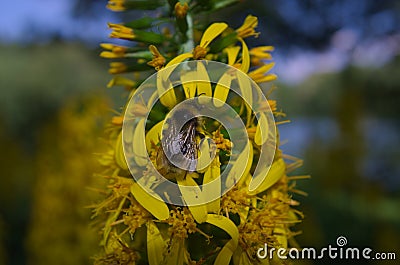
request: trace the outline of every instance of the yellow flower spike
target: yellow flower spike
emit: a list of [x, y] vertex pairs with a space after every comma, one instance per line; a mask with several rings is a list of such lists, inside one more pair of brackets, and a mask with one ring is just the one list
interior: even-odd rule
[[235, 245], [235, 241], [232, 239], [230, 239], [224, 246], [218, 254], [214, 262], [214, 265], [229, 265], [233, 254], [237, 248], [237, 245]]
[[[208, 196], [217, 198], [217, 199], [213, 201], [206, 204], [207, 210], [209, 212], [214, 213], [218, 213], [220, 209], [221, 185], [221, 181], [220, 174], [221, 176], [220, 167], [219, 156], [216, 156], [204, 174], [203, 182], [203, 193], [208, 194]], [[212, 182], [213, 180], [213, 184], [204, 185], [205, 184]]]
[[255, 29], [258, 25], [258, 18], [254, 16], [250, 15], [248, 15], [245, 20], [242, 26], [237, 29], [236, 31], [238, 35], [239, 38], [244, 38], [252, 36], [259, 37], [257, 36], [261, 33], [257, 33], [256, 34]]
[[163, 67], [166, 61], [165, 57], [162, 55], [161, 54], [156, 47], [157, 46], [151, 45], [150, 44], [149, 49], [153, 56], [153, 59], [149, 62], [147, 64], [155, 68], [157, 71]]
[[228, 64], [232, 66], [234, 65], [237, 59], [238, 54], [240, 50], [240, 48], [239, 46], [235, 46], [233, 47], [229, 47], [224, 49], [224, 52], [226, 52], [228, 56]]
[[205, 31], [202, 37], [200, 42], [200, 46], [204, 48], [207, 48], [209, 44], [225, 30], [228, 26], [226, 23], [214, 23], [208, 27]]
[[[233, 78], [230, 73], [224, 73], [216, 85], [215, 88], [213, 100], [214, 106], [218, 107], [222, 107], [226, 101], [227, 98], [230, 90], [230, 86]], [[215, 100], [215, 99], [219, 99], [217, 100]]]
[[147, 151], [145, 143], [145, 138], [144, 134], [145, 130], [145, 120], [143, 117], [138, 123], [135, 129], [133, 137], [134, 140], [132, 148], [134, 155], [135, 162], [136, 162], [138, 166], [144, 166], [146, 165], [148, 161], [147, 157], [148, 157]]
[[189, 72], [186, 72], [182, 75], [181, 76], [182, 85], [184, 90], [185, 96], [187, 99], [195, 97], [196, 92], [196, 88], [197, 84], [195, 77], [195, 72], [191, 71], [187, 71]]
[[188, 205], [199, 204], [194, 206], [188, 206], [189, 209], [196, 221], [196, 222], [201, 223], [205, 222], [207, 218], [207, 209], [204, 204], [205, 200], [204, 198], [204, 194], [198, 185], [194, 180], [191, 173], [187, 173], [186, 178], [184, 179], [177, 179], [178, 185], [181, 192], [184, 200]]
[[260, 146], [265, 143], [268, 138], [269, 124], [264, 112], [260, 112], [260, 114], [257, 126], [255, 135], [254, 140], [255, 143]]
[[140, 204], [156, 218], [159, 220], [165, 220], [169, 218], [169, 210], [167, 205], [163, 202], [161, 197], [160, 197], [155, 193], [149, 189], [144, 190], [140, 185], [136, 183], [132, 183], [130, 191], [131, 191], [131, 193]]
[[158, 144], [159, 141], [161, 136], [162, 129], [163, 123], [164, 125], [164, 120], [162, 120], [152, 127], [146, 134], [145, 138], [146, 146], [147, 150], [151, 150], [152, 146], [152, 144]]
[[245, 73], [247, 73], [249, 71], [250, 65], [250, 56], [248, 48], [244, 40], [242, 39], [240, 39], [240, 40], [242, 44], [242, 63], [240, 69], [242, 71]]
[[123, 150], [122, 133], [122, 131], [121, 131], [118, 136], [115, 145], [114, 153], [115, 161], [118, 166], [124, 170], [128, 170], [128, 168]]
[[156, 225], [153, 221], [149, 220], [146, 225], [147, 227], [147, 252], [149, 265], [157, 265], [162, 264], [163, 258], [163, 254], [165, 251], [167, 246], [161, 235], [160, 231]]
[[286, 168], [286, 164], [282, 158], [280, 158], [274, 162], [273, 163], [270, 168], [268, 172], [265, 171], [269, 168], [266, 168], [266, 170], [262, 170], [257, 176], [253, 176], [253, 180], [255, 179], [262, 178], [263, 180], [260, 185], [253, 190], [249, 190], [248, 193], [250, 195], [255, 195], [262, 192], [266, 190], [276, 183], [285, 173]]

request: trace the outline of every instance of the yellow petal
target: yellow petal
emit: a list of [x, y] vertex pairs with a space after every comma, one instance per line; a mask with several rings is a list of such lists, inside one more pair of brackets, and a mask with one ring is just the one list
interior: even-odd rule
[[251, 107], [253, 103], [252, 86], [251, 80], [247, 75], [243, 75], [239, 73], [238, 72], [237, 77], [239, 86], [242, 96], [243, 99], [245, 99], [244, 103], [246, 108], [247, 116], [247, 122], [246, 127], [250, 126], [251, 121], [252, 109]]
[[217, 256], [214, 262], [214, 265], [229, 265], [230, 263], [231, 258], [237, 247], [237, 246], [232, 238], [231, 240], [230, 240], [226, 243]]
[[178, 179], [177, 182], [183, 198], [194, 218], [198, 223], [202, 223], [206, 221], [207, 217], [207, 209], [204, 204], [205, 200], [204, 195], [199, 187], [192, 177], [190, 173], [188, 173], [185, 179]]
[[[181, 54], [177, 56], [170, 61], [169, 61], [165, 67], [166, 68], [173, 65], [183, 62], [185, 60], [193, 57], [193, 54], [191, 53], [184, 53], [182, 54]], [[173, 69], [175, 69], [174, 67]]]
[[169, 211], [168, 207], [165, 202], [162, 201], [161, 197], [157, 194], [148, 189], [144, 190], [139, 184], [135, 183], [133, 183], [131, 187], [131, 193], [140, 204], [155, 217], [160, 220], [165, 220], [169, 218]]
[[211, 138], [207, 137], [205, 137], [201, 142], [199, 147], [198, 158], [196, 167], [196, 171], [200, 173], [203, 173], [207, 167], [211, 164], [212, 160], [212, 156], [210, 142]]
[[177, 101], [174, 89], [172, 84], [170, 80], [169, 81], [169, 76], [172, 71], [171, 72], [169, 68], [168, 70], [162, 70], [157, 73], [157, 91], [160, 98], [160, 102], [165, 106], [171, 109], [172, 108], [177, 104]]
[[269, 188], [274, 184], [285, 174], [286, 166], [285, 161], [281, 158], [280, 158], [274, 162], [271, 166], [268, 172], [268, 168], [266, 168], [253, 177], [252, 183], [253, 182], [257, 183], [261, 180], [258, 178], [262, 178], [262, 182], [257, 186], [253, 188], [251, 183], [250, 182], [249, 192], [248, 190], [249, 195], [255, 195], [264, 191]]
[[287, 248], [288, 243], [287, 238], [286, 231], [283, 224], [281, 224], [274, 228], [274, 233], [280, 246], [279, 247], [283, 248]]
[[149, 160], [148, 161], [148, 156], [145, 141], [145, 119], [141, 119], [138, 123], [135, 129], [133, 137], [132, 148], [135, 161], [136, 162], [138, 166], [145, 166]]
[[240, 39], [240, 40], [242, 44], [242, 63], [240, 69], [242, 71], [245, 73], [247, 73], [249, 71], [250, 65], [250, 56], [248, 48], [244, 40], [242, 39]]
[[[241, 178], [238, 183], [239, 187], [240, 187], [244, 184], [248, 185], [248, 183], [250, 180], [249, 176], [251, 176], [250, 174], [250, 170], [252, 165], [253, 159], [253, 146], [249, 139], [248, 144], [248, 149], [249, 147], [248, 153], [249, 151], [247, 158], [246, 155], [247, 149], [244, 150], [240, 155], [238, 159], [240, 164], [244, 165], [245, 162], [246, 164], [246, 166]], [[240, 166], [235, 166], [238, 167]]]
[[125, 170], [128, 170], [128, 166], [126, 162], [125, 156], [123, 150], [122, 135], [122, 131], [121, 131], [118, 136], [115, 144], [115, 148], [114, 151], [115, 151], [114, 155], [116, 164], [121, 168]]
[[233, 47], [229, 47], [224, 49], [228, 56], [228, 64], [232, 66], [235, 64], [237, 57], [238, 54], [240, 50], [240, 48], [239, 46], [235, 46]]
[[226, 23], [214, 23], [208, 27], [205, 31], [201, 39], [200, 44], [201, 47], [206, 48], [211, 42], [213, 40], [221, 34], [228, 26]]
[[192, 98], [195, 96], [196, 92], [197, 83], [196, 81], [195, 72], [191, 71], [188, 71], [181, 75], [181, 80], [185, 95], [185, 96], [187, 99]]
[[185, 256], [185, 250], [184, 239], [177, 238], [173, 238], [171, 243], [170, 250], [168, 255], [166, 255], [166, 259], [164, 263], [160, 263], [162, 264], [169, 265], [182, 265], [184, 264]]
[[202, 81], [197, 83], [197, 96], [204, 95], [208, 97], [212, 97], [212, 90], [209, 76], [208, 75], [207, 71], [204, 65], [200, 60], [197, 65], [197, 73], [196, 71], [197, 76], [197, 80], [204, 80]]
[[232, 79], [232, 76], [228, 73], [224, 73], [216, 85], [214, 93], [214, 98], [218, 99], [220, 100], [213, 100], [214, 105], [217, 107], [221, 107], [226, 102], [227, 96], [228, 96]]
[[[220, 170], [220, 165], [219, 158], [217, 155], [214, 160], [210, 166], [206, 171], [204, 175], [203, 181], [203, 193], [207, 194], [209, 197], [216, 198], [218, 198], [206, 204], [207, 210], [209, 212], [215, 213], [219, 212], [220, 208], [221, 185]], [[213, 184], [204, 185], [205, 184], [212, 182], [213, 180]]]
[[211, 224], [220, 228], [226, 232], [230, 235], [233, 241], [232, 246], [233, 249], [236, 249], [237, 245], [238, 245], [239, 233], [237, 226], [228, 218], [224, 216], [220, 215], [213, 214], [209, 214], [208, 213], [206, 222]]
[[152, 145], [152, 141], [154, 144], [158, 144], [159, 140], [160, 140], [162, 128], [164, 121], [165, 120], [162, 120], [152, 127], [147, 133], [145, 137], [146, 146], [147, 150], [151, 150]]
[[249, 73], [250, 77], [252, 74], [264, 74], [271, 70], [275, 65], [274, 61], [273, 63], [272, 61], [271, 63], [265, 64], [260, 67], [259, 67], [253, 71]]
[[[248, 142], [243, 150], [238, 157], [233, 163], [232, 167], [226, 180], [226, 185], [227, 187], [231, 187], [238, 183], [242, 183], [243, 182], [242, 178], [247, 177], [251, 167], [253, 156], [253, 150], [250, 141], [248, 141]], [[231, 160], [230, 163], [232, 163]]]
[[164, 241], [158, 228], [154, 222], [150, 220], [150, 221], [147, 222], [147, 252], [149, 265], [158, 265], [162, 263], [163, 259], [163, 253], [165, 252], [166, 246], [165, 241]]
[[269, 126], [268, 121], [266, 117], [264, 112], [261, 112], [259, 118], [254, 139], [255, 143], [260, 146], [261, 145], [265, 143], [268, 138], [269, 130]]

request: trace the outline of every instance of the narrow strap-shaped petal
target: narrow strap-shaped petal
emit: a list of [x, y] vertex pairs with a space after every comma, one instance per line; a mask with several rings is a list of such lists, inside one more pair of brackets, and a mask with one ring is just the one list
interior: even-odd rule
[[219, 100], [213, 100], [214, 105], [217, 107], [222, 107], [224, 103], [225, 103], [228, 96], [232, 79], [232, 77], [230, 73], [224, 73], [216, 85], [214, 93], [214, 98]]
[[250, 65], [250, 56], [248, 48], [244, 40], [242, 39], [240, 39], [240, 40], [242, 44], [242, 63], [240, 69], [242, 71], [245, 73], [247, 73], [249, 71]]
[[[131, 187], [131, 192], [132, 194], [139, 203], [155, 217], [160, 220], [165, 220], [170, 217], [169, 216], [169, 211], [168, 207], [156, 193], [153, 193], [149, 190], [144, 190], [139, 184], [135, 183], [133, 183]], [[148, 193], [152, 193], [151, 195]]]
[[190, 173], [188, 173], [185, 179], [178, 179], [177, 182], [183, 198], [194, 218], [198, 223], [202, 223], [206, 221], [207, 217], [207, 209], [203, 202], [205, 202], [204, 198], [204, 194], [199, 187], [192, 177]]
[[[203, 182], [203, 192], [209, 196], [213, 198], [218, 198], [213, 201], [209, 202], [206, 205], [208, 213], [209, 212], [216, 213], [219, 211], [220, 207], [221, 188], [220, 167], [219, 157], [217, 155], [214, 160], [211, 164], [206, 171], [204, 175]], [[204, 185], [205, 184], [206, 184], [209, 183], [208, 185]]]
[[234, 161], [232, 167], [226, 180], [226, 187], [230, 187], [237, 184], [239, 182], [241, 183], [243, 178], [247, 176], [250, 170], [252, 162], [253, 156], [253, 149], [252, 149], [250, 141], [249, 140], [243, 151], [239, 154], [238, 158]]
[[173, 238], [172, 241], [169, 251], [169, 252], [164, 263], [160, 263], [162, 264], [169, 265], [182, 265], [184, 264], [185, 256], [185, 250], [184, 239], [178, 238]]
[[151, 149], [152, 145], [153, 144], [151, 143], [156, 144], [159, 142], [161, 135], [162, 127], [164, 123], [164, 120], [162, 120], [155, 125], [147, 132], [145, 137], [146, 147], [149, 151]]
[[196, 81], [198, 80], [202, 80], [197, 83], [197, 96], [204, 95], [208, 97], [212, 97], [212, 90], [209, 76], [205, 67], [202, 61], [199, 61], [197, 64]]
[[224, 50], [227, 53], [228, 57], [228, 64], [232, 66], [234, 65], [237, 59], [237, 56], [240, 50], [240, 47], [238, 46], [232, 46], [234, 47], [229, 47]]
[[269, 130], [269, 126], [268, 121], [264, 112], [261, 112], [259, 117], [255, 135], [254, 140], [257, 145], [261, 145], [265, 143], [268, 138]]
[[206, 222], [218, 227], [228, 233], [233, 241], [232, 246], [231, 244], [232, 249], [236, 249], [238, 245], [239, 236], [239, 232], [237, 227], [233, 221], [226, 217], [221, 215], [213, 214], [209, 214], [208, 213]]
[[201, 39], [200, 44], [201, 47], [206, 48], [211, 42], [213, 40], [221, 34], [228, 26], [226, 23], [214, 23], [208, 27], [205, 31]]
[[148, 160], [148, 156], [146, 147], [145, 142], [145, 119], [140, 119], [135, 129], [133, 137], [132, 148], [134, 156], [135, 162], [136, 162], [138, 166], [144, 166], [147, 164]]
[[214, 265], [229, 265], [230, 263], [231, 258], [236, 249], [235, 243], [233, 239], [231, 239], [226, 243], [217, 256], [214, 262]]
[[122, 131], [121, 131], [118, 136], [115, 144], [114, 155], [116, 164], [120, 167], [125, 170], [128, 170], [128, 168], [123, 150], [122, 135]]
[[166, 249], [166, 244], [162, 237], [160, 232], [158, 228], [155, 223], [151, 220], [149, 220], [146, 225], [147, 227], [147, 252], [149, 265], [158, 265], [162, 264], [163, 259], [163, 255]]
[[181, 76], [181, 80], [185, 95], [185, 96], [187, 99], [192, 98], [194, 97], [196, 93], [196, 89], [197, 85], [195, 72], [191, 71], [190, 71], [183, 73]]
[[263, 181], [255, 189], [248, 191], [249, 195], [255, 195], [264, 191], [269, 188], [274, 184], [284, 175], [286, 167], [286, 165], [283, 159], [281, 158], [280, 158], [274, 162], [271, 166], [268, 172], [268, 168], [266, 168], [253, 177], [253, 179], [263, 178]]

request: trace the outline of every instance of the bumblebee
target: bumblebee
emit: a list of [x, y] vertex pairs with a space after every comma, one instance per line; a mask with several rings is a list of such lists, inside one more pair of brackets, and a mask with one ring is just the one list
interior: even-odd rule
[[[186, 178], [187, 173], [196, 171], [198, 152], [199, 148], [197, 142], [197, 138], [202, 135], [198, 132], [199, 122], [199, 118], [195, 117], [193, 109], [183, 108], [182, 109], [176, 110], [171, 117], [166, 120], [166, 128], [163, 133], [164, 137], [163, 139], [164, 145], [160, 143], [160, 145], [157, 151], [156, 160], [156, 168], [162, 176], [169, 180], [182, 179]], [[183, 126], [179, 126], [184, 120], [188, 120]]]

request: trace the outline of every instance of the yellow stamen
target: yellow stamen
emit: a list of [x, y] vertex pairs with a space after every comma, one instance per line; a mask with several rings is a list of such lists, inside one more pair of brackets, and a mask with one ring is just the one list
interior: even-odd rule
[[199, 45], [195, 47], [193, 51], [193, 59], [197, 60], [201, 59], [205, 59], [204, 58], [207, 54], [207, 50]]

